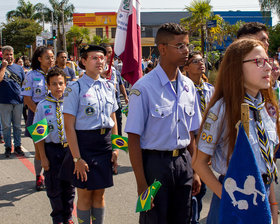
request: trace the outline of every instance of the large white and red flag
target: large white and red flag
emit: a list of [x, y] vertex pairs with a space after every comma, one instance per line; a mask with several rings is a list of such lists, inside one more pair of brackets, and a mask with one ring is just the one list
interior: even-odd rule
[[123, 63], [121, 75], [131, 84], [133, 85], [138, 79], [142, 77], [142, 64], [141, 41], [141, 37], [140, 14], [140, 0], [121, 0], [121, 4], [118, 11], [117, 20], [117, 26], [115, 42], [114, 50], [116, 55], [119, 56]]

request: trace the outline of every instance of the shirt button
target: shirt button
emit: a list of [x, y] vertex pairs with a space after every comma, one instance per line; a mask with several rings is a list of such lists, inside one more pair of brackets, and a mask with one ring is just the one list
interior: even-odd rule
[[180, 136], [177, 138], [180, 139]]
[[180, 119], [178, 119], [178, 124], [180, 121]]
[[161, 116], [163, 117], [164, 115], [162, 112]]

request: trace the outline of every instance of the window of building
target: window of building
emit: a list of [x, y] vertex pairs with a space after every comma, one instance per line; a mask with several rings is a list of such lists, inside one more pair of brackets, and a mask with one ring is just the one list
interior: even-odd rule
[[103, 28], [96, 28], [96, 35], [102, 37], [103, 37]]
[[111, 38], [115, 38], [116, 32], [116, 28], [111, 28]]

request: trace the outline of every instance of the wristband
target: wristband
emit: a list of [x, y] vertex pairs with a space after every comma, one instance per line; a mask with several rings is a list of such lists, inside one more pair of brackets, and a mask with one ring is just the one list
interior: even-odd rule
[[274, 203], [270, 203], [270, 205], [278, 205], [278, 203], [276, 202], [272, 202]]

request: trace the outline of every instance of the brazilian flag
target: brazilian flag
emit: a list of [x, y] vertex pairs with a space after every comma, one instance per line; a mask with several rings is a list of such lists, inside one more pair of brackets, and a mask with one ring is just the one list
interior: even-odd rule
[[120, 111], [124, 114], [125, 114], [126, 118], [128, 115], [128, 106], [125, 107], [125, 108]]
[[49, 132], [47, 120], [45, 117], [44, 119], [28, 127], [27, 128], [34, 142], [37, 143], [45, 139], [49, 134]]
[[128, 139], [127, 137], [123, 137], [119, 135], [111, 135], [112, 147], [113, 151], [115, 149], [120, 149], [126, 152], [128, 152]]
[[137, 212], [141, 212], [146, 211], [151, 209], [151, 202], [152, 196], [154, 199], [158, 191], [162, 184], [158, 181], [155, 180], [153, 184], [146, 189], [139, 197], [137, 202], [136, 211]]

